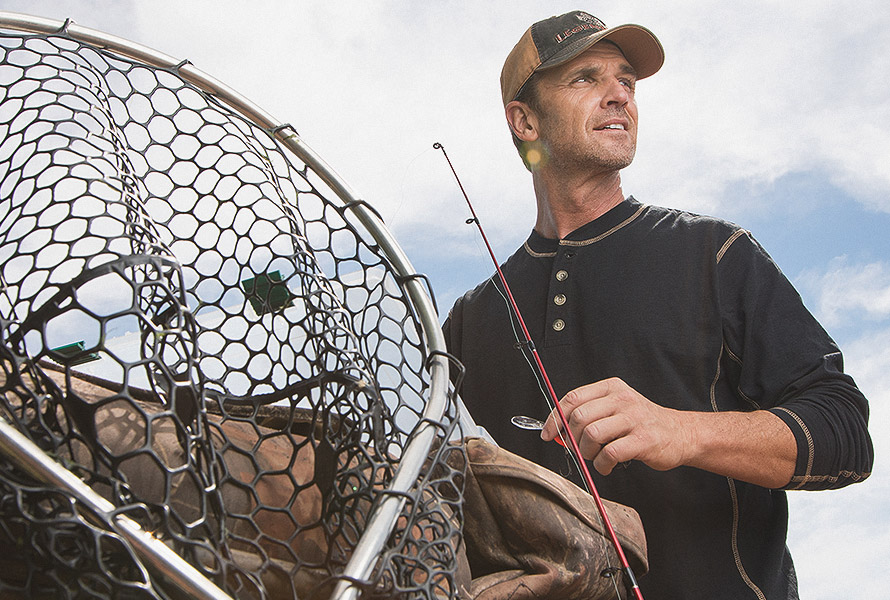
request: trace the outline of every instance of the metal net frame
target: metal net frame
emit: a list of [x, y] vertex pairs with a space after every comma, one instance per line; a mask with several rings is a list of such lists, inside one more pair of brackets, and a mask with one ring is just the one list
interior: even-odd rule
[[0, 446], [0, 597], [237, 597], [242, 598], [459, 597], [454, 575], [461, 561], [461, 498], [465, 464], [457, 416], [448, 388], [448, 362], [433, 303], [423, 283], [381, 221], [286, 124], [278, 123], [247, 100], [186, 62], [75, 24], [0, 13]]

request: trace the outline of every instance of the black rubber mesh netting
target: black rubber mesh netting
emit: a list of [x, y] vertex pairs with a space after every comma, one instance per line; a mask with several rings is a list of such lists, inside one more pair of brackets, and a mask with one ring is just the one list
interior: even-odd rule
[[[155, 68], [82, 43], [62, 31], [52, 35], [0, 34], [0, 414], [44, 451], [235, 597], [327, 598], [364, 531], [370, 512], [387, 492], [411, 432], [430, 423], [422, 414], [430, 381], [427, 344], [401, 278], [350, 210], [308, 167], [274, 137], [214, 96], [185, 81], [178, 68]], [[0, 459], [0, 597], [174, 597], [123, 538], [86, 513], [72, 494], [37, 481], [4, 457]], [[404, 509], [371, 575], [361, 583], [364, 597], [454, 597], [461, 520], [462, 448], [447, 443], [457, 428], [450, 407], [442, 422], [434, 422], [437, 442], [411, 493], [403, 493]]]

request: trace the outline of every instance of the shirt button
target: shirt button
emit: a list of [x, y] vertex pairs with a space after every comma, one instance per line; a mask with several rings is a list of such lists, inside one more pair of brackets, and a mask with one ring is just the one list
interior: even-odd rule
[[569, 275], [567, 271], [565, 270], [558, 270], [555, 276], [557, 280], [561, 282], [566, 280], [567, 279]]
[[565, 327], [565, 322], [561, 319], [557, 319], [552, 323], [552, 328], [556, 331], [562, 331]]
[[566, 300], [566, 296], [563, 294], [557, 294], [554, 298], [553, 300], [556, 305], [561, 306], [565, 304]]

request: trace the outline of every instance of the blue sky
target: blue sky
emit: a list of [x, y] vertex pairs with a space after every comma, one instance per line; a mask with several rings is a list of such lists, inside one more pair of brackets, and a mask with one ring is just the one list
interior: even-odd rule
[[467, 211], [446, 163], [431, 144], [444, 143], [500, 259], [504, 259], [524, 240], [534, 221], [530, 179], [515, 154], [504, 123], [497, 80], [504, 57], [531, 21], [581, 7], [612, 25], [631, 21], [650, 27], [665, 45], [667, 60], [661, 72], [638, 86], [641, 121], [637, 160], [623, 175], [624, 191], [644, 202], [677, 207], [731, 219], [754, 232], [845, 352], [847, 368], [872, 401], [871, 427], [878, 456], [875, 473], [867, 483], [832, 492], [790, 494], [792, 517], [789, 545], [796, 560], [803, 598], [886, 597], [890, 584], [890, 477], [881, 468], [890, 443], [890, 164], [890, 9], [883, 0], [786, 2], [759, 0], [740, 2], [610, 0], [588, 5], [558, 1], [328, 1], [0, 0], [0, 10], [24, 12], [94, 27], [183, 58], [247, 96], [277, 118], [290, 123], [359, 193], [380, 211], [419, 271], [429, 275], [443, 313], [457, 295], [489, 275], [492, 269], [475, 229], [464, 224]]

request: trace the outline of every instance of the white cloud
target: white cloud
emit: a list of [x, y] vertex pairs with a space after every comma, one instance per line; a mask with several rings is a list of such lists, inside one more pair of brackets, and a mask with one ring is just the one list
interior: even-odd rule
[[864, 483], [836, 491], [790, 493], [789, 498], [791, 516], [788, 545], [796, 566], [800, 589], [800, 597], [809, 600], [836, 600], [842, 598], [884, 598], [887, 593], [886, 559], [890, 554], [890, 529], [886, 525], [885, 515], [890, 511], [890, 479], [876, 474]]
[[634, 182], [654, 197], [666, 198], [663, 203], [719, 212], [728, 187], [738, 181], [768, 183], [789, 172], [818, 172], [874, 208], [890, 211], [890, 178], [885, 165], [890, 163], [890, 110], [890, 90], [882, 83], [890, 64], [890, 13], [878, 1], [847, 4], [840, 18], [837, 3], [813, 2], [805, 4], [765, 2], [723, 3], [684, 3], [683, 11], [662, 7], [666, 21], [655, 20], [668, 58], [662, 73], [639, 87], [643, 118], [639, 164], [633, 167]]
[[817, 299], [814, 313], [826, 327], [843, 326], [865, 319], [872, 322], [890, 317], [890, 264], [884, 262], [860, 263], [853, 264], [845, 257], [838, 257], [830, 262], [824, 271], [809, 270], [803, 273], [797, 278], [796, 283], [802, 291]]
[[872, 476], [863, 483], [832, 492], [789, 492], [790, 512], [789, 545], [797, 567], [802, 597], [811, 600], [833, 600], [839, 598], [877, 598], [887, 596], [886, 560], [890, 553], [890, 529], [886, 524], [890, 508], [890, 475], [880, 467], [883, 458], [890, 450], [890, 351], [890, 327], [867, 333], [845, 347], [846, 370], [853, 375], [870, 402], [871, 412], [869, 424], [878, 464]]
[[[59, 18], [72, 14], [84, 25], [96, 25], [192, 62], [253, 100], [281, 120], [292, 122], [304, 137], [364, 197], [408, 232], [422, 225], [452, 228], [459, 200], [444, 164], [428, 151], [435, 140], [447, 145], [495, 242], [529, 230], [534, 215], [530, 182], [510, 144], [500, 105], [498, 79], [503, 58], [530, 21], [577, 7], [574, 2], [556, 2], [544, 7], [530, 0], [479, 4], [471, 2], [414, 3], [388, 2], [287, 2], [283, 0], [249, 4], [231, 2], [146, 0], [111, 11], [121, 23], [112, 27], [105, 10], [117, 3], [91, 4], [53, 0], [8, 0], [7, 4]], [[808, 2], [806, 6], [763, 1], [740, 3], [685, 2], [681, 5], [634, 0], [597, 7], [606, 23], [637, 22], [650, 26], [665, 44], [667, 60], [663, 71], [639, 86], [642, 125], [637, 162], [625, 173], [625, 190], [646, 201], [721, 214], [729, 188], [740, 182], [767, 184], [790, 172], [817, 172], [874, 208], [890, 211], [890, 135], [890, 89], [882, 83], [890, 66], [890, 13], [880, 0], [866, 0], [845, 6], [841, 17], [834, 2]]]

